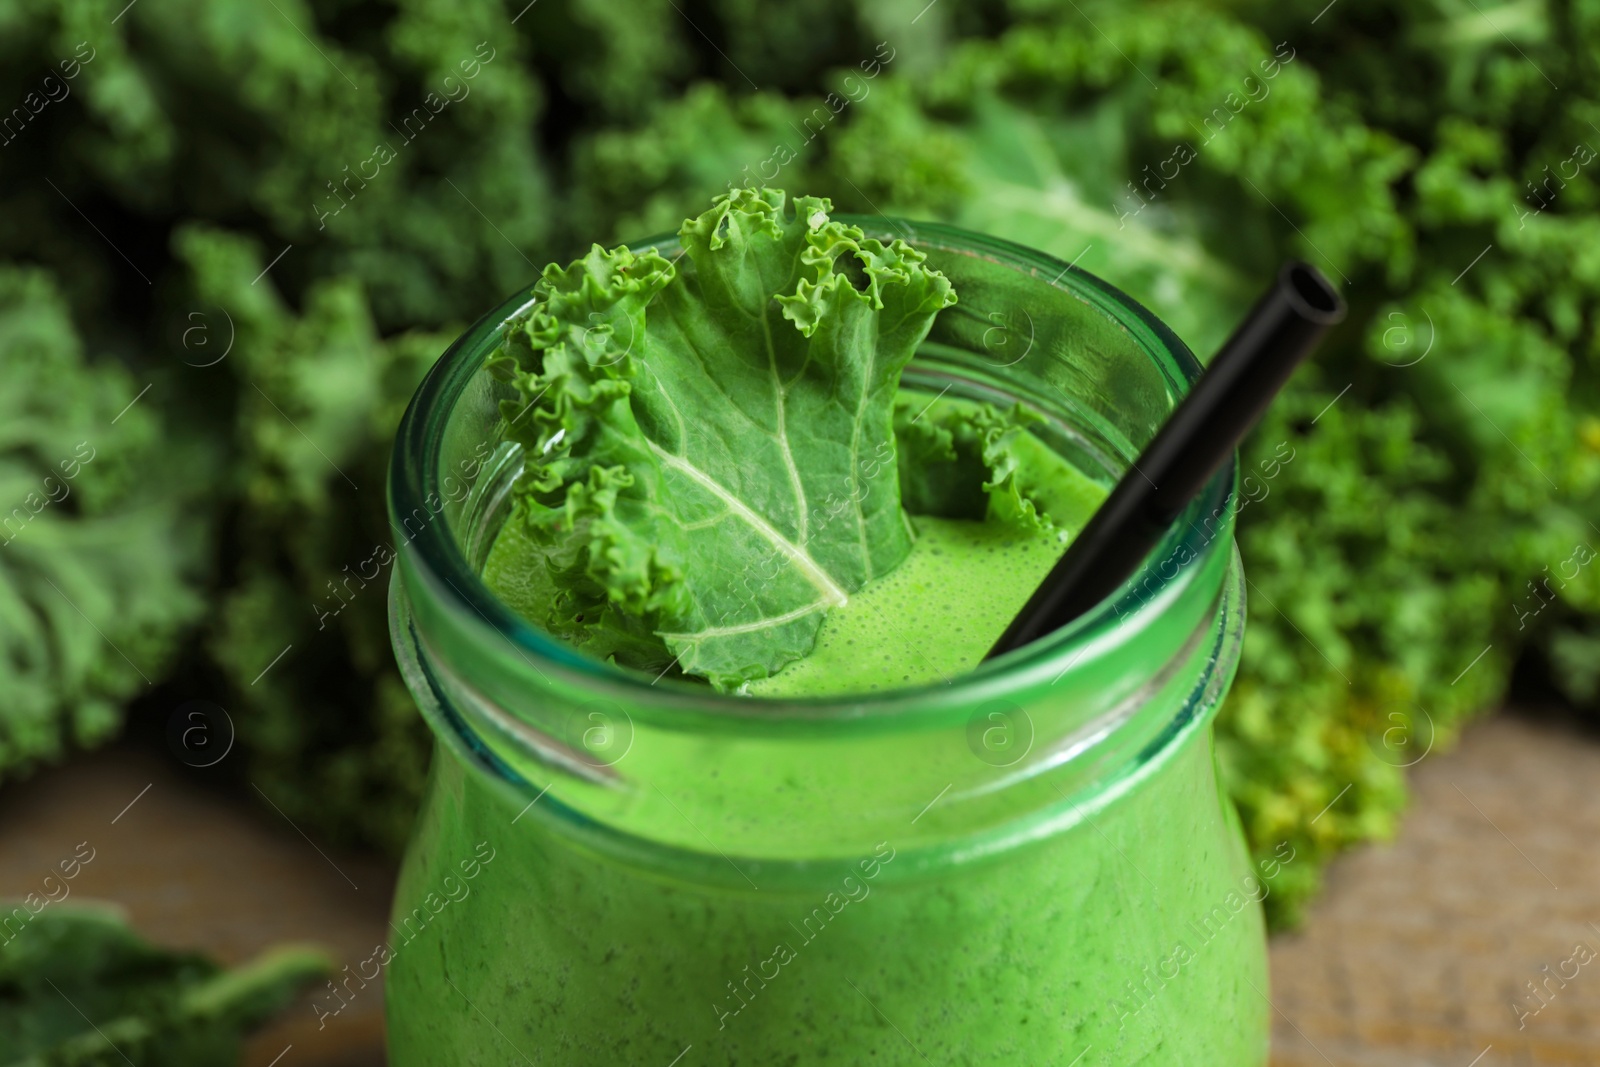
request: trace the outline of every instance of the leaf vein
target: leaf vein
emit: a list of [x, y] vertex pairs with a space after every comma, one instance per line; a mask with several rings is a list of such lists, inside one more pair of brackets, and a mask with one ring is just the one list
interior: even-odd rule
[[665, 465], [685, 475], [721, 501], [791, 562], [835, 607], [847, 603], [849, 597], [820, 564], [802, 548], [784, 536], [763, 517], [719, 482], [685, 458], [667, 451], [646, 437], [648, 447]]

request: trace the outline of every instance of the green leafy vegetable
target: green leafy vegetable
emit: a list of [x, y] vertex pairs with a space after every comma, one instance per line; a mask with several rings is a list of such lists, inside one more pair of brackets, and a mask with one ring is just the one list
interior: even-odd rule
[[0, 948], [0, 1067], [206, 1067], [237, 1062], [242, 1036], [287, 1005], [296, 993], [333, 970], [330, 962], [320, 950], [289, 946], [277, 948], [236, 970], [225, 971], [204, 956], [154, 948], [132, 932], [115, 909], [62, 903], [38, 912]]
[[528, 449], [515, 519], [545, 545], [559, 595], [547, 624], [578, 641], [594, 626], [658, 635], [664, 658], [725, 688], [766, 676], [810, 650], [824, 612], [900, 562], [911, 547], [893, 464], [891, 416], [899, 375], [940, 310], [956, 299], [948, 282], [901, 240], [887, 245], [829, 217], [826, 200], [740, 188], [679, 230], [684, 254], [676, 266], [654, 251], [595, 250], [568, 268], [549, 267], [494, 366], [512, 379], [522, 399], [505, 404], [508, 432]]
[[1019, 404], [1005, 411], [990, 404], [940, 397], [931, 400], [904, 395], [897, 399], [895, 414], [898, 465], [903, 503], [911, 514], [1007, 523], [1066, 536], [1050, 515], [1075, 515], [1098, 506], [1101, 493], [1062, 498], [1067, 482], [1059, 477], [1041, 479], [1037, 472], [1053, 470], [1058, 465], [1040, 454], [1048, 447], [1027, 428], [1041, 419]]
[[207, 651], [229, 680], [232, 697], [252, 711], [235, 719], [253, 779], [296, 821], [338, 841], [376, 841], [396, 851], [404, 842], [427, 767], [428, 736], [392, 663], [384, 608], [389, 567], [397, 543], [383, 510], [381, 490], [387, 445], [400, 414], [426, 369], [450, 339], [447, 333], [411, 332], [380, 340], [360, 285], [347, 278], [318, 284], [297, 315], [261, 274], [271, 255], [241, 236], [206, 227], [188, 227], [174, 241], [202, 307], [229, 309], [235, 350], [212, 373], [237, 375], [239, 411], [230, 448], [236, 504], [229, 530], [236, 553], [214, 602], [215, 623], [204, 636]]
[[194, 450], [180, 433], [167, 434], [149, 397], [137, 404], [143, 383], [117, 364], [89, 363], [60, 292], [41, 271], [0, 268], [0, 362], [7, 382], [0, 392], [0, 675], [7, 681], [0, 719], [0, 776], [59, 756], [73, 745], [95, 744], [114, 734], [120, 722], [119, 704], [163, 678], [185, 632], [202, 614], [204, 565], [198, 558], [215, 522], [206, 512], [186, 513], [181, 473], [196, 474]]

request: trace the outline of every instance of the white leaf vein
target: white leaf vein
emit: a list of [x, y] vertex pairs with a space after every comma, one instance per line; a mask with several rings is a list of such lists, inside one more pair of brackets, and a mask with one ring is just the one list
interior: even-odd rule
[[785, 557], [823, 594], [826, 601], [833, 606], [841, 606], [848, 602], [848, 596], [820, 564], [801, 547], [785, 537], [762, 516], [726, 487], [684, 457], [671, 453], [647, 438], [650, 449], [665, 465], [687, 477], [719, 500]]

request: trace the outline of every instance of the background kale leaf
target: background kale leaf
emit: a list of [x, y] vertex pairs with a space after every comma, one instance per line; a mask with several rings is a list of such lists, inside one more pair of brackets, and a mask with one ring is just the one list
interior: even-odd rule
[[451, 336], [449, 332], [407, 331], [381, 340], [360, 282], [346, 277], [325, 280], [306, 293], [298, 315], [261, 274], [271, 254], [246, 237], [209, 227], [189, 226], [174, 235], [174, 245], [201, 308], [229, 308], [234, 350], [224, 364], [236, 379], [237, 415], [230, 435], [218, 437], [231, 458], [227, 489], [236, 502], [228, 515], [227, 541], [202, 652], [227, 678], [226, 704], [251, 711], [234, 719], [255, 782], [293, 819], [335, 840], [401, 846], [426, 769], [427, 734], [393, 665], [384, 610], [388, 567], [396, 541], [381, 507], [387, 443], [410, 395]]
[[205, 466], [181, 433], [163, 424], [156, 403], [141, 394], [158, 387], [113, 362], [88, 360], [62, 294], [43, 271], [0, 266], [0, 361], [6, 384], [0, 395], [0, 619], [0, 677], [7, 683], [0, 719], [0, 775], [60, 756], [73, 747], [95, 745], [114, 735], [121, 721], [120, 704], [150, 689], [172, 665], [187, 630], [206, 610], [201, 588], [206, 570], [200, 556], [216, 519], [185, 489], [183, 476]]
[[242, 1034], [285, 1007], [298, 992], [333, 971], [330, 961], [316, 949], [288, 946], [276, 949], [237, 969], [226, 971], [202, 955], [153, 948], [132, 932], [114, 909], [94, 905], [56, 904], [37, 912], [0, 950], [0, 1064], [4, 1067], [159, 1067], [205, 1067], [237, 1061]]

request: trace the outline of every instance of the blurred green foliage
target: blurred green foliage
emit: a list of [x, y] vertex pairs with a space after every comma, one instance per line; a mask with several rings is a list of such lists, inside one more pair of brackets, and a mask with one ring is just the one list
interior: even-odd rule
[[386, 542], [382, 473], [394, 421], [427, 366], [470, 319], [581, 248], [670, 230], [732, 182], [831, 196], [839, 210], [940, 218], [1038, 246], [1124, 287], [1208, 355], [1284, 255], [1306, 257], [1344, 285], [1353, 315], [1243, 448], [1246, 505], [1239, 520], [1252, 612], [1240, 677], [1219, 724], [1219, 754], [1253, 846], [1267, 853], [1284, 838], [1318, 863], [1295, 864], [1268, 903], [1290, 921], [1333, 851], [1391, 830], [1404, 800], [1403, 769], [1503, 694], [1519, 656], [1546, 666], [1572, 699], [1593, 704], [1600, 681], [1600, 568], [1572, 564], [1576, 547], [1600, 543], [1600, 421], [1594, 323], [1600, 296], [1600, 1], [1344, 0], [1316, 18], [1259, 0], [939, 0], [807, 0], [777, 8], [747, 0], [317, 2], [0, 0], [0, 105], [24, 114], [0, 129], [1, 508], [19, 507], [81, 440], [98, 449], [66, 499], [42, 509], [0, 553], [0, 638], [19, 693], [0, 716], [0, 773], [113, 734], [120, 702], [161, 682], [184, 646], [183, 695], [222, 680], [251, 773], [294, 819], [329, 836], [399, 846], [426, 758], [426, 738], [386, 651], [383, 575], [351, 580]]
[[[205, 1067], [237, 1061], [242, 1034], [285, 1007], [296, 994], [333, 970], [330, 961], [317, 950], [300, 947], [278, 948], [237, 969], [226, 971], [202, 955], [158, 949], [139, 939], [116, 911], [102, 906], [46, 903], [24, 924], [10, 918], [9, 939], [0, 949], [0, 1066], [15, 1067]], [[18, 903], [14, 911], [27, 916], [29, 911]]]
[[[147, 398], [138, 403], [139, 379], [117, 361], [89, 361], [65, 299], [48, 273], [9, 263], [0, 267], [0, 479], [0, 625], [5, 700], [0, 718], [0, 770], [61, 757], [69, 748], [92, 745], [113, 736], [121, 725], [121, 702], [159, 681], [183, 638], [206, 610], [201, 590], [216, 522], [186, 487], [215, 474], [183, 448], [184, 433]], [[177, 477], [154, 485], [145, 477], [152, 466], [165, 463]]]

